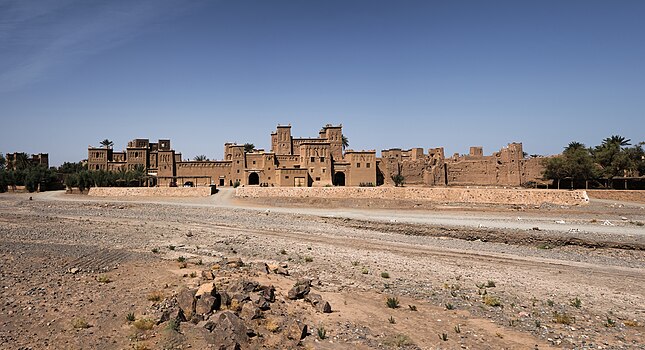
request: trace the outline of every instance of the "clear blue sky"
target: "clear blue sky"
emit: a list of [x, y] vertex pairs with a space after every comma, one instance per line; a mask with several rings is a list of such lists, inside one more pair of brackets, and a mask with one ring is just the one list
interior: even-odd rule
[[299, 1], [240, 0], [214, 1], [145, 0], [109, 1], [60, 0], [0, 0], [0, 152], [49, 152], [51, 165], [87, 158], [87, 147], [109, 137], [120, 151], [132, 138], [171, 138], [174, 148], [190, 158], [201, 153], [212, 159], [222, 157], [224, 141], [247, 142], [270, 149], [269, 133], [279, 124], [292, 123], [294, 136], [315, 136], [322, 125], [342, 123], [352, 149], [373, 149], [445, 146], [447, 155], [467, 152], [470, 145], [482, 145], [486, 155], [513, 141], [523, 142], [527, 153], [556, 154], [572, 139], [592, 146], [614, 133], [638, 141], [645, 141], [645, 0], [466, 1]]

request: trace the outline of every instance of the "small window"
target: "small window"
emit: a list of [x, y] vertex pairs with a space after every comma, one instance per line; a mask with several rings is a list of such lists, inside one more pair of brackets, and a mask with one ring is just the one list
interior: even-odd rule
[[315, 180], [316, 181], [320, 181], [321, 178], [320, 177], [316, 177]]
[[320, 162], [324, 162], [323, 163], [325, 162], [325, 157], [320, 157]]
[[314, 171], [314, 169], [312, 168], [310, 168], [310, 172], [313, 173]]
[[360, 168], [361, 163], [356, 163], [356, 168]]
[[240, 170], [238, 168], [237, 173], [240, 173]]
[[371, 167], [371, 163], [366, 163], [366, 168], [370, 168]]
[[322, 173], [325, 173], [326, 171], [326, 170], [324, 167], [322, 170]]
[[285, 179], [289, 179], [289, 176], [287, 175], [286, 174]]
[[268, 180], [271, 180], [271, 177], [268, 177]]
[[236, 164], [239, 164], [239, 160], [238, 161], [237, 159]]
[[256, 161], [253, 161], [252, 164], [255, 165], [256, 163]]
[[315, 162], [315, 157], [311, 157], [311, 160], [310, 160], [312, 163]]

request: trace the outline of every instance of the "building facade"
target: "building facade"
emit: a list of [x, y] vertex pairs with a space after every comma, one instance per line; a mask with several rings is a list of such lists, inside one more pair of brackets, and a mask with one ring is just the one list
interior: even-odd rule
[[344, 150], [342, 125], [335, 126], [328, 124], [320, 130], [316, 138], [293, 138], [290, 125], [279, 125], [271, 135], [271, 150], [245, 150], [244, 145], [229, 143], [224, 144], [224, 160], [202, 161], [182, 160], [181, 154], [171, 148], [170, 140], [166, 139], [153, 143], [146, 139], [136, 139], [129, 142], [125, 151], [115, 152], [110, 148], [88, 147], [88, 169], [110, 171], [127, 170], [142, 167], [157, 186], [181, 185], [189, 183], [193, 185], [291, 187], [362, 186], [393, 185], [392, 176], [398, 174], [404, 176], [406, 184], [426, 186], [473, 185], [504, 186], [519, 186], [532, 181], [539, 181], [543, 169], [540, 158], [525, 158], [521, 143], [512, 143], [489, 156], [484, 156], [482, 147], [471, 147], [469, 155], [456, 154], [449, 158], [445, 158], [443, 148], [430, 148], [426, 154], [422, 148], [383, 150], [379, 159], [375, 150]]

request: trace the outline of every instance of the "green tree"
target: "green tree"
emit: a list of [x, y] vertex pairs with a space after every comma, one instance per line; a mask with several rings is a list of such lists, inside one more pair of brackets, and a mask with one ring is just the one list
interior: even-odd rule
[[30, 167], [32, 164], [29, 159], [29, 157], [26, 153], [22, 152], [18, 153], [16, 153], [12, 165], [14, 169], [19, 170], [24, 170]]
[[544, 164], [545, 168], [543, 172], [544, 178], [557, 181], [559, 189], [560, 180], [567, 178], [573, 180], [589, 180], [597, 177], [597, 167], [594, 163], [590, 150], [583, 144], [578, 142], [572, 142], [564, 148], [562, 155], [545, 159]]
[[342, 149], [344, 150], [348, 148], [349, 146], [349, 142], [348, 138], [344, 135], [343, 134], [341, 138], [342, 140]]
[[72, 162], [65, 162], [58, 168], [58, 172], [62, 174], [68, 174], [77, 173], [81, 171], [82, 170], [86, 170], [87, 166], [80, 162], [76, 163]]
[[4, 170], [6, 167], [6, 159], [2, 153], [0, 153], [0, 170]]
[[392, 179], [395, 185], [395, 187], [401, 187], [403, 186], [405, 182], [405, 178], [402, 174], [402, 165], [399, 164], [397, 170], [397, 174], [391, 175], [391, 179]]
[[251, 143], [245, 143], [244, 146], [244, 152], [249, 153], [251, 153], [255, 151], [255, 145]]
[[593, 155], [595, 162], [601, 166], [603, 176], [610, 179], [616, 177], [624, 176], [628, 171], [636, 169], [637, 165], [625, 150], [626, 146], [630, 145], [630, 140], [618, 135], [614, 135], [604, 139], [601, 145], [597, 146], [593, 149]]
[[198, 155], [193, 158], [194, 161], [208, 161], [209, 159], [204, 155]]
[[112, 147], [114, 143], [110, 140], [108, 139], [105, 139], [99, 143], [106, 148], [110, 148]]

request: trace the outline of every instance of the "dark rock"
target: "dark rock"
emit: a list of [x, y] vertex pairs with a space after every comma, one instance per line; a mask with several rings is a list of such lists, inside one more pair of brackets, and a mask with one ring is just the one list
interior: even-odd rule
[[292, 300], [301, 299], [310, 292], [311, 282], [309, 279], [301, 279], [296, 282], [296, 283], [288, 293], [287, 297]]
[[246, 345], [249, 339], [248, 330], [242, 319], [241, 319], [232, 312], [228, 311], [224, 311], [215, 315], [211, 319], [214, 325], [211, 331], [211, 337], [207, 337], [207, 341], [212, 344], [216, 344], [221, 349], [240, 349], [242, 345]]
[[260, 309], [252, 303], [250, 302], [246, 302], [242, 307], [242, 309], [240, 313], [240, 317], [248, 321], [249, 320], [260, 318], [262, 317], [262, 313]]
[[220, 291], [216, 293], [219, 297], [220, 305], [219, 304], [218, 309], [221, 307], [229, 307], [231, 304], [231, 298], [229, 294], [225, 291]]
[[196, 302], [195, 297], [196, 289], [184, 289], [176, 296], [177, 304], [180, 307], [184, 314], [186, 319], [191, 319], [195, 312], [195, 308]]
[[216, 301], [217, 301], [216, 297], [215, 297], [211, 295], [204, 295], [197, 299], [195, 310], [196, 314], [201, 314], [201, 315], [210, 313], [211, 311], [215, 309]]
[[215, 276], [215, 275], [212, 270], [202, 270], [201, 273], [202, 279], [207, 280], [214, 280]]
[[307, 302], [311, 303], [318, 312], [325, 313], [332, 313], [331, 306], [327, 301], [324, 301], [321, 295], [314, 293], [310, 293], [304, 298]]
[[263, 298], [269, 302], [275, 302], [275, 290], [274, 286], [261, 286], [260, 289], [260, 294]]
[[289, 325], [287, 336], [290, 339], [298, 341], [298, 342], [306, 337], [308, 333], [308, 330], [307, 325], [299, 321], [295, 320]]
[[289, 276], [289, 273], [287, 269], [282, 267], [277, 267], [274, 272], [277, 274], [283, 275], [285, 276]]
[[259, 309], [265, 311], [270, 309], [270, 304], [263, 296], [259, 296], [259, 297], [255, 303]]
[[157, 324], [160, 324], [167, 321], [173, 320], [177, 322], [186, 322], [187, 320], [181, 308], [177, 307], [175, 307], [165, 311], [161, 314], [161, 317], [157, 320]]

